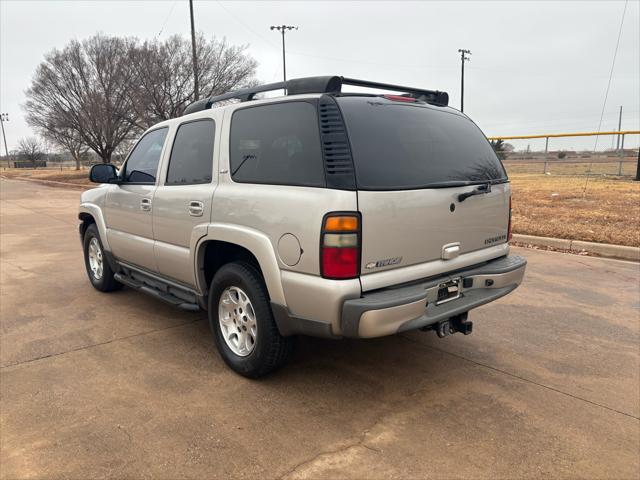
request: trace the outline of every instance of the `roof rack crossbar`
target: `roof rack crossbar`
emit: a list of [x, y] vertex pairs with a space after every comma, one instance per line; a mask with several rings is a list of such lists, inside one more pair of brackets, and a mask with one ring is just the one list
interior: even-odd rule
[[397, 91], [405, 93], [410, 93], [420, 95], [436, 95], [443, 92], [428, 90], [383, 83], [357, 79], [348, 78], [342, 77], [342, 83], [346, 85], [358, 86], [363, 87], [380, 89], [384, 90]]
[[252, 100], [256, 94], [264, 92], [287, 88], [285, 82], [277, 82], [238, 90], [215, 96], [202, 99], [192, 103], [186, 107], [183, 114], [188, 114], [211, 108], [213, 104], [226, 100], [237, 99], [244, 101]]
[[338, 76], [319, 76], [294, 79], [283, 82], [279, 82], [252, 87], [226, 93], [197, 101], [186, 107], [184, 115], [211, 108], [213, 104], [225, 100], [238, 99], [244, 102], [254, 100], [255, 94], [284, 89], [288, 95], [294, 95], [314, 93], [340, 93], [343, 85], [348, 85], [402, 92], [422, 100], [439, 105], [448, 106], [448, 93], [439, 91], [428, 90], [349, 78]]

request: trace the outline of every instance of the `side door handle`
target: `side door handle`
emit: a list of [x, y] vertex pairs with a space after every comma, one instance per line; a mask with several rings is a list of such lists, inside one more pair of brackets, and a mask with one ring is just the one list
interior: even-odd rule
[[149, 212], [151, 211], [152, 204], [151, 199], [147, 198], [143, 198], [140, 203], [140, 208], [142, 211]]
[[188, 209], [189, 213], [189, 215], [198, 217], [203, 215], [204, 207], [203, 202], [199, 201], [190, 201]]

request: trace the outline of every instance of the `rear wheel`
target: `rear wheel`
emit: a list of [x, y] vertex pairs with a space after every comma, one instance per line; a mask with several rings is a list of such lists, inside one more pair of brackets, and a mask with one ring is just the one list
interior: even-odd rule
[[225, 265], [218, 270], [211, 284], [208, 309], [209, 322], [220, 354], [227, 365], [241, 375], [251, 378], [259, 378], [275, 370], [285, 363], [293, 347], [293, 338], [280, 335], [273, 317], [265, 284], [260, 272], [250, 263], [231, 263]]
[[123, 285], [115, 280], [113, 272], [104, 254], [104, 249], [99, 236], [98, 230], [95, 224], [90, 224], [84, 235], [83, 244], [86, 272], [93, 286], [99, 291], [106, 292], [117, 290]]

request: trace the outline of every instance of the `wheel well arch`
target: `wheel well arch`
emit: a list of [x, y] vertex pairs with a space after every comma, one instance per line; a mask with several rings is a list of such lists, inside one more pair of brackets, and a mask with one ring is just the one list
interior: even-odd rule
[[200, 284], [205, 288], [207, 293], [216, 272], [225, 264], [238, 261], [249, 263], [259, 270], [264, 279], [264, 276], [259, 261], [251, 251], [240, 245], [229, 242], [217, 240], [208, 240], [203, 242], [198, 251], [198, 279]]
[[80, 226], [80, 232], [82, 237], [84, 238], [84, 235], [88, 227], [92, 224], [96, 224], [96, 221], [94, 217], [89, 213], [85, 212], [81, 212], [78, 216], [79, 220], [82, 222]]

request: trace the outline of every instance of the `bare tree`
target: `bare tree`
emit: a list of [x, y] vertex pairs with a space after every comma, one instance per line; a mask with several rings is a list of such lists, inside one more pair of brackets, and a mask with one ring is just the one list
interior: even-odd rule
[[85, 144], [82, 138], [78, 132], [70, 128], [66, 129], [59, 128], [51, 131], [43, 131], [42, 135], [56, 145], [68, 152], [76, 163], [76, 170], [80, 170], [81, 161], [86, 155], [89, 149]]
[[23, 158], [31, 162], [33, 167], [37, 168], [38, 161], [42, 160], [45, 155], [43, 145], [41, 141], [35, 137], [26, 137], [19, 140], [18, 147], [18, 154]]
[[[184, 108], [194, 100], [193, 61], [190, 41], [176, 34], [163, 42], [154, 41], [145, 43], [136, 50], [136, 64], [138, 71], [138, 87], [135, 91], [135, 102], [138, 124], [141, 128], [147, 128], [157, 122], [182, 115]], [[196, 44], [200, 96], [205, 98], [209, 96], [223, 93], [255, 83], [256, 61], [246, 53], [247, 46], [230, 46], [225, 39], [219, 40], [215, 39], [207, 40], [201, 33], [197, 35]]]
[[80, 166], [81, 158], [87, 153], [88, 149], [78, 131], [63, 123], [65, 121], [64, 114], [54, 110], [55, 111], [44, 111], [36, 113], [30, 110], [27, 114], [27, 121], [31, 126], [36, 128], [43, 138], [66, 151], [71, 155], [76, 164], [76, 170], [79, 170]]
[[138, 136], [131, 136], [122, 141], [116, 149], [113, 154], [112, 161], [118, 166], [122, 164], [133, 147], [138, 139]]
[[62, 50], [55, 49], [45, 56], [45, 60], [38, 66], [30, 88], [26, 91], [27, 99], [25, 106], [27, 122], [52, 138], [62, 146], [69, 149], [70, 141], [75, 145], [81, 143], [89, 147], [106, 163], [110, 162], [113, 153], [121, 142], [132, 134], [138, 124], [132, 98], [131, 91], [137, 83], [138, 68], [134, 68], [137, 39], [112, 37], [99, 34], [81, 42], [73, 40]]

